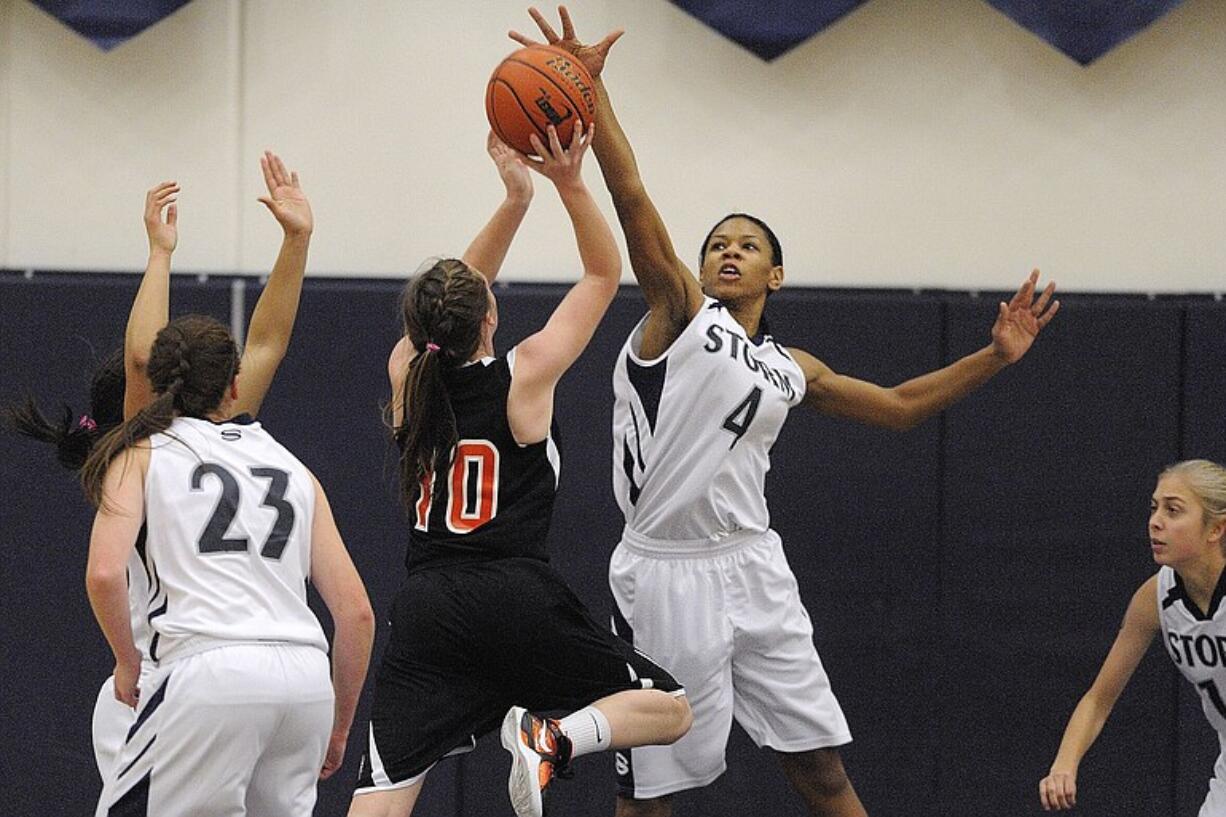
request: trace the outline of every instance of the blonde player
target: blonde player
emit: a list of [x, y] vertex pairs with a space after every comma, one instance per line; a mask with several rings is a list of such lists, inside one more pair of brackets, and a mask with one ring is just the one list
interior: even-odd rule
[[[535, 8], [529, 11], [549, 43], [573, 53], [596, 79], [598, 135], [593, 147], [625, 233], [631, 262], [649, 309], [624, 346], [614, 373], [614, 484], [627, 524], [610, 563], [610, 582], [629, 638], [671, 670], [690, 695], [694, 721], [690, 734], [671, 746], [636, 748], [620, 756], [618, 815], [668, 815], [672, 793], [708, 785], [725, 770], [725, 744], [734, 717], [758, 745], [774, 750], [790, 782], [814, 815], [864, 815], [863, 808], [844, 771], [837, 747], [850, 741], [850, 731], [813, 644], [813, 631], [777, 534], [771, 529], [763, 490], [771, 448], [790, 409], [801, 404], [823, 413], [896, 429], [906, 429], [956, 402], [1025, 354], [1059, 305], [1050, 302], [1054, 284], [1035, 299], [1036, 270], [1008, 304], [1001, 303], [988, 346], [945, 367], [889, 389], [837, 373], [804, 350], [782, 346], [764, 326], [767, 296], [782, 286], [784, 274], [781, 244], [763, 220], [738, 212], [719, 221], [702, 243], [698, 279], [676, 255], [667, 229], [645, 190], [631, 147], [614, 115], [600, 76], [617, 31], [595, 45], [580, 44], [564, 7], [561, 37]], [[511, 37], [525, 46], [533, 41], [512, 31]]]
[[[107, 813], [311, 815], [317, 778], [339, 766], [367, 663], [373, 634], [373, 617], [365, 591], [340, 538], [321, 487], [308, 470], [250, 417], [233, 415], [238, 393], [239, 350], [226, 328], [210, 318], [191, 316], [173, 321], [158, 333], [147, 366], [155, 400], [97, 443], [81, 472], [87, 495], [99, 507], [91, 539], [86, 581], [92, 607], [115, 656], [115, 696], [139, 710], [119, 752]], [[153, 631], [148, 652], [156, 668], [140, 683], [141, 658], [130, 625], [126, 568], [143, 522], [146, 530], [144, 559], [152, 584], [146, 610]], [[331, 684], [325, 635], [305, 599], [306, 580], [316, 585], [336, 624]]]
[[1221, 749], [1199, 817], [1226, 817], [1226, 684], [1226, 611], [1222, 607], [1226, 561], [1223, 540], [1226, 529], [1226, 467], [1204, 460], [1188, 460], [1163, 470], [1152, 497], [1149, 524], [1150, 549], [1160, 570], [1137, 589], [1126, 610], [1120, 630], [1091, 688], [1081, 699], [1070, 718], [1049, 774], [1039, 782], [1040, 799], [1045, 810], [1072, 809], [1077, 799], [1076, 778], [1081, 759], [1097, 737], [1118, 698], [1154, 638], [1159, 634], [1167, 653], [1180, 672], [1198, 689], [1206, 718], [1217, 733]]

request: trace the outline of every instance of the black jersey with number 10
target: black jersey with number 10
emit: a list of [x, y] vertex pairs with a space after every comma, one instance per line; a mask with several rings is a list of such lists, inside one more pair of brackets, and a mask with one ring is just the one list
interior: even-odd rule
[[424, 480], [411, 512], [413, 526], [406, 561], [410, 572], [427, 567], [511, 557], [527, 557], [548, 561], [546, 542], [560, 470], [560, 459], [556, 442], [556, 423], [546, 440], [523, 446], [515, 441], [506, 415], [515, 354], [513, 349], [506, 357], [488, 358], [445, 372], [445, 380], [456, 420], [457, 444], [449, 463], [441, 457], [435, 471]]

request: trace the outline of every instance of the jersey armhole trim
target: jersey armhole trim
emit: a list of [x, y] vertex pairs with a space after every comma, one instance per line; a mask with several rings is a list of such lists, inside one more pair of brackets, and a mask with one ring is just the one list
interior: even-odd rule
[[694, 325], [697, 319], [717, 301], [704, 295], [702, 306], [687, 322], [683, 328], [661, 354], [654, 358], [648, 359], [639, 355], [635, 348], [635, 336], [640, 336], [651, 314], [650, 310], [642, 317], [632, 330], [628, 339], [627, 348], [627, 356], [636, 363], [645, 368], [650, 368], [664, 361], [669, 356], [673, 349], [682, 338]]

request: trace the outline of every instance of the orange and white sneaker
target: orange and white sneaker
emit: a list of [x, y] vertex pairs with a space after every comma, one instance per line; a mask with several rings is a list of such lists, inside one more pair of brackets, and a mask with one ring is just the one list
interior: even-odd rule
[[571, 753], [571, 742], [559, 729], [557, 721], [536, 716], [521, 707], [512, 707], [505, 716], [500, 733], [502, 745], [512, 754], [512, 766], [508, 782], [508, 791], [516, 817], [544, 817], [543, 794], [554, 778], [566, 775]]

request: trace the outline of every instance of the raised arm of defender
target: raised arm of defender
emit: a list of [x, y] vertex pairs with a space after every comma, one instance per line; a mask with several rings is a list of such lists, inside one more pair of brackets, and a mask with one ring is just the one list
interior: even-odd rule
[[[593, 148], [622, 226], [633, 271], [649, 307], [650, 315], [644, 330], [642, 354], [650, 359], [663, 352], [680, 333], [702, 305], [703, 295], [697, 279], [676, 253], [668, 232], [642, 181], [632, 148], [613, 111], [601, 75], [609, 49], [623, 35], [621, 30], [614, 31], [594, 45], [585, 45], [577, 39], [569, 13], [564, 5], [559, 10], [563, 33], [560, 37], [536, 8], [528, 10], [548, 44], [568, 51], [588, 69], [595, 81], [599, 130]], [[535, 41], [517, 32], [510, 32], [510, 37], [521, 44], [532, 45]]]

